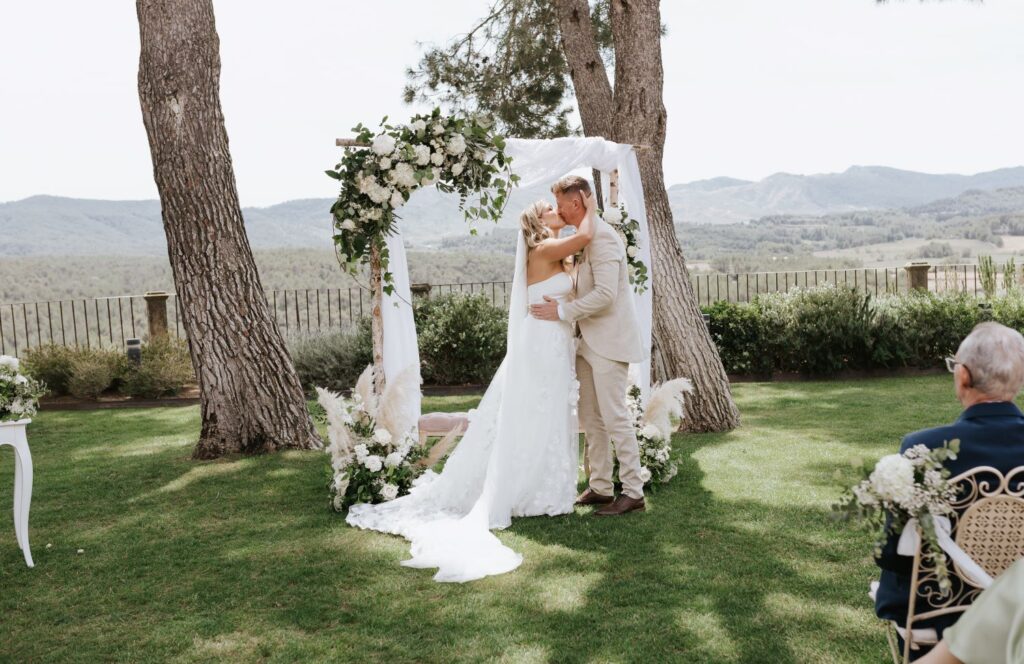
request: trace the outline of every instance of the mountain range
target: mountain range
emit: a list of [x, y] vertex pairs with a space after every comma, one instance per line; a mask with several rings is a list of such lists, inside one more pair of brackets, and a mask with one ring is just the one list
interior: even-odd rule
[[[854, 166], [841, 173], [806, 175], [779, 173], [755, 182], [722, 177], [676, 185], [668, 189], [675, 222], [708, 224], [744, 222], [772, 215], [825, 215], [851, 211], [936, 205], [970, 191], [984, 191], [1024, 186], [1024, 167], [1007, 168], [973, 175], [930, 174], [873, 166]], [[75, 255], [166, 255], [159, 201], [115, 201], [38, 196], [0, 204], [0, 256]], [[242, 209], [249, 238], [254, 249], [330, 248], [330, 199], [301, 199], [261, 208], [249, 207]], [[468, 232], [454, 197], [431, 188], [417, 193], [401, 211], [403, 236], [411, 247], [441, 248], [445, 238], [465, 236]], [[551, 197], [543, 186], [513, 191], [500, 227], [515, 228], [518, 212], [534, 200]]]

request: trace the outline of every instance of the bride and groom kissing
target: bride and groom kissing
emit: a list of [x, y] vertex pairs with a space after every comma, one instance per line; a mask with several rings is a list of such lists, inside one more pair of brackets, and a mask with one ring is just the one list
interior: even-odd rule
[[[510, 301], [506, 355], [476, 410], [471, 412], [467, 431], [439, 474], [428, 471], [407, 495], [387, 503], [352, 505], [346, 521], [354, 526], [400, 535], [411, 541], [411, 557], [403, 566], [438, 569], [434, 580], [462, 582], [511, 571], [520, 565], [523, 557], [502, 544], [490, 530], [508, 528], [513, 517], [566, 515], [578, 505], [595, 506], [595, 516], [617, 516], [645, 509], [638, 440], [625, 401], [629, 363], [646, 359], [629, 283], [625, 247], [617, 231], [597, 216], [597, 202], [587, 179], [568, 175], [551, 187], [557, 207], [540, 200], [522, 211]], [[584, 428], [589, 471], [588, 488], [576, 496], [579, 462], [579, 422]], [[613, 469], [616, 458], [623, 491], [614, 497]], [[563, 237], [562, 230], [571, 224], [577, 232]]]

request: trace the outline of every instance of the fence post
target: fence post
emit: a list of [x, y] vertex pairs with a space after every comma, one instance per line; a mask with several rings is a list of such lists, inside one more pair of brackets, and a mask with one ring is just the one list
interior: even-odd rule
[[166, 336], [168, 332], [167, 301], [169, 294], [163, 291], [150, 291], [143, 294], [147, 305], [147, 311], [149, 334], [150, 340], [160, 336]]
[[910, 262], [904, 267], [909, 279], [909, 288], [913, 290], [929, 291], [928, 276], [931, 268], [930, 263], [926, 262]]
[[415, 283], [410, 285], [411, 295], [416, 298], [417, 296], [429, 299], [432, 287], [430, 283]]

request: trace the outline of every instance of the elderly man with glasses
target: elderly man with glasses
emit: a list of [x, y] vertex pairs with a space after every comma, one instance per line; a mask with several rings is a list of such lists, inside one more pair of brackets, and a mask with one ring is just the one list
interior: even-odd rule
[[[1024, 337], [1017, 331], [994, 322], [987, 322], [977, 325], [961, 344], [955, 356], [946, 358], [946, 366], [953, 375], [956, 397], [965, 408], [957, 421], [952, 424], [910, 433], [902, 442], [901, 453], [918, 443], [934, 449], [953, 439], [960, 439], [960, 450], [957, 458], [945, 464], [954, 476], [975, 467], [990, 466], [1005, 472], [1024, 464], [1024, 415], [1013, 402], [1024, 383]], [[891, 537], [876, 560], [882, 571], [876, 598], [876, 612], [879, 617], [903, 625], [908, 609], [912, 558], [897, 554], [898, 533]], [[915, 624], [915, 628], [934, 627], [939, 634], [956, 621], [956, 616], [944, 616], [928, 624]], [[917, 602], [920, 611], [928, 610], [930, 604], [925, 597], [919, 596]], [[922, 650], [914, 653], [918, 656], [925, 654]]]

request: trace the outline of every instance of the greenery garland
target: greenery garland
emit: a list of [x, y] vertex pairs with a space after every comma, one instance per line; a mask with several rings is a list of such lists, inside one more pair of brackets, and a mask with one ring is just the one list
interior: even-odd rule
[[[354, 129], [356, 141], [369, 147], [346, 150], [340, 162], [327, 175], [341, 182], [341, 192], [331, 208], [334, 224], [334, 239], [340, 264], [353, 275], [361, 264], [368, 262], [372, 247], [377, 247], [381, 256], [382, 288], [388, 295], [393, 293], [393, 276], [388, 270], [386, 238], [396, 232], [397, 210], [408, 201], [412, 191], [435, 184], [443, 192], [457, 192], [460, 197], [460, 209], [471, 226], [471, 233], [476, 234], [475, 222], [482, 219], [498, 222], [507, 202], [510, 190], [520, 179], [511, 172], [510, 159], [504, 152], [505, 139], [494, 130], [494, 123], [485, 116], [443, 115], [438, 107], [430, 113], [414, 116], [407, 125], [389, 125], [385, 116], [377, 132], [359, 124]], [[465, 205], [469, 196], [479, 192], [479, 201], [474, 205]]]

